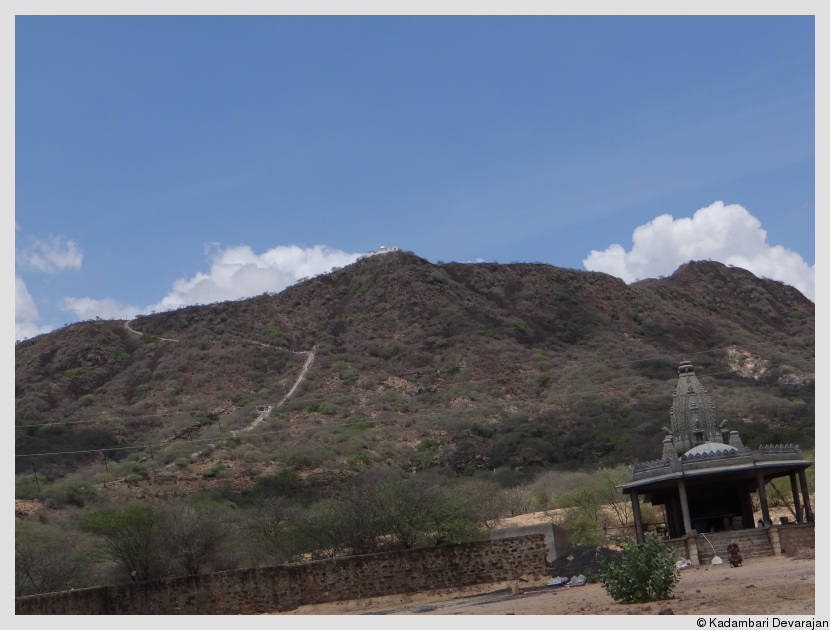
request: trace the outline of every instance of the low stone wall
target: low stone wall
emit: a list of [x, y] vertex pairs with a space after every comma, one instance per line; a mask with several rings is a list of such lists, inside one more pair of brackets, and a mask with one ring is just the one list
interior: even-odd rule
[[800, 548], [804, 548], [815, 549], [815, 525], [811, 523], [809, 524], [791, 524], [775, 526], [777, 531], [782, 553], [789, 555], [794, 553]]
[[492, 540], [525, 536], [535, 534], [540, 534], [544, 535], [548, 551], [546, 558], [547, 562], [551, 564], [560, 556], [567, 552], [571, 547], [569, 540], [568, 532], [562, 527], [551, 522], [540, 523], [528, 525], [494, 529], [490, 529], [490, 539]]
[[515, 579], [525, 574], [545, 574], [547, 566], [545, 559], [547, 551], [544, 535], [536, 535], [405, 551], [357, 556], [299, 564], [273, 566], [37, 595], [16, 598], [15, 614], [251, 614], [292, 610], [301, 605], [489, 583]]
[[687, 537], [682, 538], [668, 539], [663, 540], [664, 544], [672, 549], [674, 553], [674, 560], [677, 561], [690, 559], [690, 551], [689, 546], [687, 543]]

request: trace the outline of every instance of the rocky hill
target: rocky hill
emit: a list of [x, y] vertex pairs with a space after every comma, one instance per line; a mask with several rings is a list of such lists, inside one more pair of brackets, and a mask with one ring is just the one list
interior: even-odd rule
[[529, 471], [543, 466], [573, 469], [659, 457], [663, 425], [667, 423], [678, 362], [691, 359], [718, 409], [749, 445], [773, 441], [814, 445], [814, 304], [795, 289], [716, 262], [689, 262], [669, 277], [626, 284], [612, 276], [534, 263], [433, 264], [407, 251], [368, 257], [344, 268], [299, 283], [279, 293], [143, 316], [131, 321], [87, 321], [16, 344], [16, 462], [18, 472], [56, 476], [84, 466], [139, 483], [150, 474], [161, 475], [173, 493], [180, 484], [252, 483], [265, 472], [287, 469], [324, 481], [353, 470], [384, 464], [412, 471], [436, 467], [470, 475], [479, 470]]

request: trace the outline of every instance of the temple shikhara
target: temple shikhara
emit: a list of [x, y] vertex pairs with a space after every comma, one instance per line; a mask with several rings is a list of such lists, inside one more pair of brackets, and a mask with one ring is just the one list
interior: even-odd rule
[[[669, 539], [694, 539], [700, 534], [713, 536], [716, 532], [735, 532], [749, 529], [766, 530], [774, 551], [779, 538], [777, 529], [783, 524], [813, 524], [813, 516], [805, 471], [813, 463], [805, 459], [798, 445], [765, 445], [756, 450], [745, 447], [737, 431], [729, 431], [726, 420], [718, 421], [714, 405], [699, 380], [690, 362], [682, 362], [678, 369], [678, 378], [670, 414], [670, 427], [665, 427], [661, 459], [631, 465], [627, 483], [620, 486], [623, 493], [630, 494], [637, 542], [644, 542], [644, 527], [639, 500], [664, 508], [666, 533]], [[780, 477], [789, 477], [795, 521], [773, 524], [769, 512], [766, 483]], [[753, 493], [763, 515], [758, 523], [754, 517]], [[687, 541], [690, 557], [698, 555]]]

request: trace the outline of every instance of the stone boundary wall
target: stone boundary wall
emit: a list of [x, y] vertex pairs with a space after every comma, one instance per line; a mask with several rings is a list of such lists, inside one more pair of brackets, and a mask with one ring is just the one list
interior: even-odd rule
[[782, 553], [791, 555], [800, 548], [815, 548], [815, 528], [814, 524], [788, 524], [786, 525], [776, 526], [777, 531]]
[[525, 574], [545, 575], [547, 548], [543, 534], [530, 536], [340, 558], [306, 563], [263, 567], [29, 596], [15, 598], [15, 614], [250, 614], [287, 611], [302, 605], [513, 580]]
[[544, 535], [546, 545], [548, 549], [546, 560], [550, 565], [560, 556], [567, 552], [571, 547], [569, 540], [568, 532], [562, 527], [551, 522], [535, 524], [493, 529], [490, 530], [490, 539], [492, 540], [525, 536], [535, 534], [540, 534]]

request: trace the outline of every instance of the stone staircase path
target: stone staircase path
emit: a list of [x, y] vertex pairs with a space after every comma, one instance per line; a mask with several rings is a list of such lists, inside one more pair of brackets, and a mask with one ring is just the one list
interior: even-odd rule
[[[243, 340], [247, 343], [251, 343], [265, 347], [270, 347], [288, 351], [297, 354], [306, 355], [305, 361], [298, 376], [293, 385], [286, 395], [275, 405], [261, 406], [257, 408], [257, 415], [253, 421], [248, 425], [241, 429], [231, 432], [234, 437], [239, 433], [250, 431], [264, 421], [273, 409], [281, 406], [292, 396], [304, 379], [307, 372], [314, 360], [316, 346], [310, 350], [306, 351], [292, 351], [281, 347], [250, 340]], [[191, 454], [191, 460], [197, 459], [212, 449], [214, 445], [208, 445], [207, 449]], [[124, 323], [125, 328], [130, 332], [136, 335], [144, 334], [134, 329], [130, 326], [131, 320]], [[180, 340], [175, 339], [159, 337], [159, 341], [176, 342]], [[187, 429], [192, 432], [192, 427]]]

